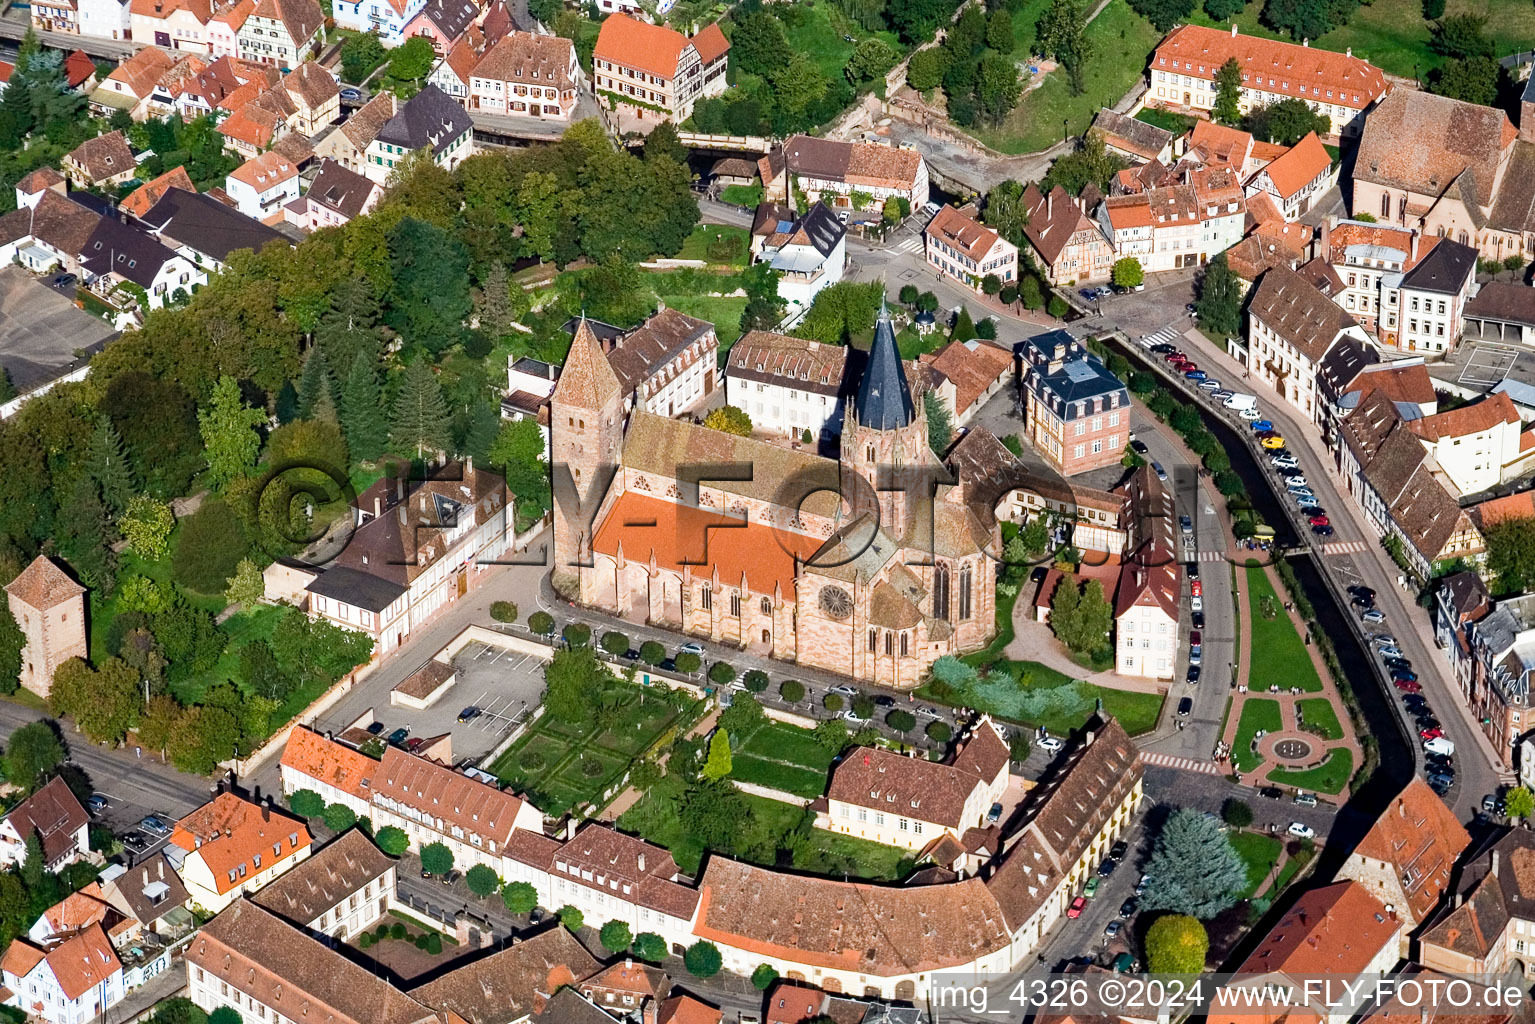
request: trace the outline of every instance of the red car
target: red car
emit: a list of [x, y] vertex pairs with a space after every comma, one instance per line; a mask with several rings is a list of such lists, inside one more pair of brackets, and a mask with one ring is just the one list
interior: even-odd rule
[[1202, 585], [1200, 581], [1196, 580], [1191, 582], [1191, 596], [1196, 597], [1202, 597]]
[[1169, 363], [1175, 363], [1185, 361], [1186, 357], [1184, 353], [1180, 352], [1173, 352], [1165, 355], [1165, 360]]
[[1398, 679], [1393, 681], [1396, 688], [1405, 693], [1422, 693], [1422, 687], [1420, 683], [1413, 681]]
[[1309, 521], [1311, 526], [1326, 526], [1330, 525], [1330, 521], [1324, 513], [1311, 517]]
[[1193, 630], [1190, 634], [1189, 639], [1191, 647], [1199, 647], [1202, 643], [1202, 634], [1200, 630]]
[[1198, 371], [1199, 367], [1195, 363], [1186, 361], [1176, 366], [1177, 370], [1186, 374]]
[[1074, 899], [1067, 912], [1068, 918], [1075, 919], [1080, 917], [1087, 904], [1085, 897], [1079, 896]]
[[1442, 728], [1438, 727], [1433, 727], [1420, 730], [1420, 737], [1425, 740], [1430, 740], [1444, 736]]

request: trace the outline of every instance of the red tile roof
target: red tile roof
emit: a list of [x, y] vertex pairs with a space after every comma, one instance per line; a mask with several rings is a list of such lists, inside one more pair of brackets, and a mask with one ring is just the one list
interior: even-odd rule
[[594, 49], [594, 58], [610, 62], [670, 80], [676, 77], [679, 59], [688, 42], [687, 36], [671, 28], [642, 21], [621, 13], [609, 16], [602, 24]]
[[712, 23], [693, 37], [691, 41], [698, 53], [703, 64], [707, 66], [726, 54], [730, 47], [730, 43], [717, 23]]
[[93, 924], [74, 937], [66, 941], [46, 954], [45, 960], [68, 999], [75, 1000], [104, 982], [123, 968], [100, 924]]
[[165, 193], [173, 189], [180, 189], [194, 193], [196, 189], [184, 166], [177, 166], [141, 186], [122, 201], [119, 208], [142, 219]]
[[1198, 119], [1189, 137], [1189, 147], [1200, 151], [1208, 162], [1229, 164], [1240, 172], [1253, 148], [1254, 140], [1250, 133], [1218, 124], [1213, 121]]
[[92, 58], [81, 50], [77, 49], [70, 52], [66, 58], [63, 67], [67, 81], [71, 88], [76, 88], [96, 74], [97, 69]]
[[217, 892], [224, 893], [243, 885], [246, 879], [270, 868], [276, 863], [293, 858], [309, 848], [311, 840], [307, 827], [302, 821], [245, 800], [226, 791], [177, 822], [169, 841], [183, 850], [200, 854], [212, 874]]
[[1238, 60], [1250, 89], [1260, 87], [1267, 92], [1307, 99], [1315, 103], [1326, 102], [1358, 110], [1364, 109], [1388, 89], [1383, 73], [1361, 58], [1332, 51], [1193, 25], [1184, 25], [1167, 35], [1152, 56], [1152, 68], [1213, 81], [1220, 66], [1230, 57]]
[[657, 566], [681, 573], [689, 570], [695, 579], [708, 579], [716, 570], [722, 585], [740, 586], [743, 576], [753, 593], [772, 594], [777, 589], [785, 595], [795, 592], [795, 559], [808, 560], [823, 543], [811, 537], [740, 518], [724, 512], [688, 507], [628, 490], [618, 499], [595, 534], [592, 550], [616, 557], [620, 548], [627, 563], [645, 565], [654, 560]]
[[1293, 147], [1267, 165], [1264, 170], [1283, 198], [1293, 196], [1317, 178], [1327, 173], [1333, 161], [1315, 132], [1311, 132]]
[[983, 260], [999, 239], [997, 231], [982, 224], [971, 216], [947, 204], [929, 222], [923, 233], [930, 238], [936, 238], [973, 260]]
[[1424, 440], [1432, 443], [1447, 437], [1461, 437], [1490, 430], [1499, 424], [1520, 423], [1520, 416], [1507, 392], [1498, 392], [1462, 406], [1421, 419], [1408, 421], [1408, 429]]
[[1391, 866], [1396, 879], [1411, 878], [1403, 887], [1414, 919], [1421, 920], [1449, 888], [1452, 869], [1457, 859], [1470, 843], [1469, 835], [1449, 807], [1433, 792], [1422, 778], [1414, 777], [1385, 811], [1353, 851], [1353, 856], [1384, 862]]
[[70, 577], [50, 558], [40, 555], [4, 588], [7, 593], [35, 609], [45, 611], [85, 593], [85, 588]]
[[351, 748], [335, 742], [305, 727], [297, 726], [292, 731], [279, 763], [364, 801], [371, 802], [373, 780], [380, 770], [379, 762]]
[[1343, 881], [1306, 892], [1270, 931], [1237, 972], [1259, 974], [1281, 972], [1293, 975], [1355, 975], [1365, 970], [1388, 945], [1394, 946], [1403, 923], [1363, 886], [1354, 881]]

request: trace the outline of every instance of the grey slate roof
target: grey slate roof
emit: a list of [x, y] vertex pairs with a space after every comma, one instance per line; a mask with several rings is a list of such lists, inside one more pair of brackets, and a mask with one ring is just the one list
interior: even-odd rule
[[83, 249], [81, 265], [94, 274], [101, 275], [112, 272], [144, 288], [152, 287], [156, 275], [162, 266], [177, 255], [149, 233], [129, 226], [113, 218], [102, 218]]
[[360, 216], [369, 197], [377, 186], [370, 180], [329, 158], [322, 162], [306, 196], [311, 200], [336, 211], [349, 219]]
[[308, 592], [377, 613], [381, 612], [409, 588], [366, 572], [345, 566], [334, 566], [323, 573], [306, 587]]
[[441, 153], [451, 142], [472, 130], [472, 120], [465, 109], [435, 85], [429, 84], [402, 106], [399, 110], [378, 132], [377, 141], [406, 148], [410, 152], [431, 146], [434, 153]]
[[[1037, 394], [1048, 392], [1052, 399], [1051, 404], [1065, 421], [1074, 421], [1078, 416], [1076, 403], [1123, 392], [1124, 399], [1120, 406], [1128, 409], [1129, 403], [1126, 386], [1106, 368], [1101, 361], [1084, 349], [1065, 330], [1056, 330], [1030, 339], [1025, 343], [1036, 351], [1026, 358], [1025, 385]], [[1061, 361], [1060, 367], [1052, 371], [1049, 364], [1058, 357]], [[1093, 415], [1090, 404], [1083, 415]]]
[[1531, 326], [1535, 326], [1535, 288], [1521, 284], [1498, 282], [1487, 282], [1467, 305], [1464, 314], [1468, 318], [1492, 320]]
[[1458, 293], [1468, 278], [1475, 273], [1478, 255], [1476, 248], [1442, 238], [1403, 278], [1400, 287], [1449, 294]]
[[829, 256], [846, 233], [846, 226], [842, 224], [825, 204], [819, 201], [812, 205], [795, 226], [793, 241], [797, 242], [799, 234], [803, 233], [813, 247], [824, 256]]
[[859, 424], [882, 430], [900, 429], [909, 425], [915, 417], [915, 408], [888, 311], [882, 304], [867, 362], [855, 399], [855, 410]]
[[288, 244], [288, 239], [279, 232], [205, 194], [171, 188], [145, 215], [142, 221], [170, 245], [184, 245], [221, 262], [226, 261], [231, 253], [240, 249], [258, 251], [273, 240]]

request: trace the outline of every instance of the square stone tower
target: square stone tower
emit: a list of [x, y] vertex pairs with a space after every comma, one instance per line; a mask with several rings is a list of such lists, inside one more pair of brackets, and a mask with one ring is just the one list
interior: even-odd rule
[[47, 556], [39, 556], [6, 587], [9, 609], [26, 639], [23, 651], [20, 685], [44, 698], [49, 694], [54, 673], [58, 666], [71, 657], [87, 658], [88, 652], [85, 605], [85, 589]]

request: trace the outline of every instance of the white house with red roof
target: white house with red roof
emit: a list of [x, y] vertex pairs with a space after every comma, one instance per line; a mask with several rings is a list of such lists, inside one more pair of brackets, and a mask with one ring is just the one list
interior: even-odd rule
[[971, 214], [946, 204], [932, 219], [924, 230], [926, 261], [940, 273], [978, 292], [987, 276], [995, 276], [1006, 285], [1017, 279], [1018, 248], [1004, 238], [994, 229], [982, 224]]
[[1215, 79], [1220, 66], [1234, 57], [1243, 68], [1239, 107], [1242, 113], [1286, 99], [1299, 99], [1331, 119], [1331, 135], [1355, 135], [1362, 131], [1365, 115], [1390, 88], [1383, 73], [1364, 59], [1304, 45], [1240, 34], [1234, 23], [1229, 32], [1196, 25], [1181, 25], [1166, 36], [1151, 56], [1146, 105], [1188, 111], [1207, 116], [1214, 106], [1218, 90]]
[[1114, 599], [1116, 662], [1115, 672], [1124, 675], [1166, 680], [1173, 677], [1177, 652], [1182, 648], [1179, 639], [1180, 584], [1177, 552], [1173, 535], [1175, 510], [1171, 494], [1148, 466], [1143, 466], [1133, 474], [1124, 489], [1127, 499], [1120, 523], [1127, 535], [1127, 547], [1135, 552], [1123, 560]]
[[5, 986], [3, 1003], [25, 1011], [28, 1017], [52, 1024], [81, 1024], [99, 1016], [121, 1001], [125, 995], [122, 965], [100, 924], [93, 924], [48, 951], [23, 940], [14, 940], [0, 960], [0, 972]]
[[690, 117], [697, 100], [722, 94], [727, 85], [726, 72], [730, 44], [717, 24], [711, 24], [690, 39], [674, 29], [641, 21], [626, 14], [614, 14], [603, 22], [594, 48], [593, 75], [596, 90], [602, 102], [613, 104], [643, 132], [661, 120], [683, 121]]
[[275, 151], [268, 151], [247, 161], [226, 177], [226, 191], [242, 214], [257, 220], [265, 220], [299, 198], [299, 169], [290, 159]]
[[575, 108], [581, 74], [574, 45], [568, 39], [513, 30], [492, 46], [475, 64], [469, 76], [466, 106], [468, 110], [545, 119], [569, 120]]
[[1336, 170], [1331, 157], [1316, 134], [1311, 132], [1296, 144], [1255, 173], [1246, 184], [1247, 196], [1266, 191], [1271, 196], [1286, 221], [1293, 222], [1309, 210], [1312, 201], [1330, 189], [1336, 180]]
[[332, 15], [338, 27], [365, 33], [377, 32], [383, 45], [390, 48], [400, 45], [408, 38], [405, 33], [406, 26], [426, 7], [426, 0], [336, 0], [332, 6]]
[[192, 904], [214, 914], [245, 894], [257, 891], [312, 853], [312, 842], [306, 824], [268, 806], [257, 805], [226, 791], [176, 823], [165, 851], [185, 886]]

